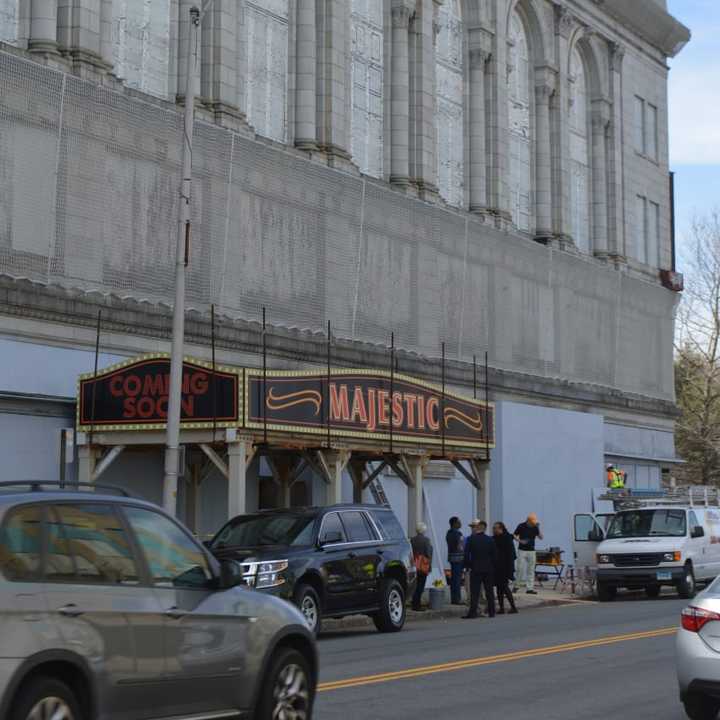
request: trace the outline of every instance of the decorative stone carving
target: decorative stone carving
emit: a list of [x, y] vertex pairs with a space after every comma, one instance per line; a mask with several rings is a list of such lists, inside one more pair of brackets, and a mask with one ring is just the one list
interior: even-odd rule
[[624, 47], [618, 43], [613, 41], [609, 41], [608, 44], [609, 49], [611, 70], [615, 72], [620, 72], [622, 68], [622, 64], [625, 53]]
[[556, 34], [558, 34], [565, 39], [568, 40], [576, 26], [576, 19], [570, 10], [563, 5], [557, 4], [555, 6], [555, 28]]
[[489, 51], [482, 48], [473, 48], [469, 50], [469, 62], [471, 68], [483, 68], [488, 64], [492, 57], [492, 53]]
[[392, 6], [391, 14], [393, 27], [398, 28], [409, 28], [410, 21], [413, 14], [409, 8], [404, 4]]

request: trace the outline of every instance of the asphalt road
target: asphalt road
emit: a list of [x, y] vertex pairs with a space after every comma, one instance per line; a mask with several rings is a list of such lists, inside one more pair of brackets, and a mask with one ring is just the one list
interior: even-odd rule
[[653, 601], [633, 599], [606, 604], [587, 603], [525, 611], [519, 615], [469, 621], [455, 620], [409, 624], [399, 635], [384, 635], [368, 630], [322, 634], [319, 644], [321, 673], [315, 720], [349, 720], [477, 718], [499, 720], [566, 720], [587, 719], [687, 720], [678, 699], [674, 665], [674, 630], [685, 602], [669, 597]]

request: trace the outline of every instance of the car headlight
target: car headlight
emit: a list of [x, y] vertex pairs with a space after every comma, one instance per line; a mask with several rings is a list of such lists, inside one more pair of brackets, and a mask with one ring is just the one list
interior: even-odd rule
[[663, 562], [679, 562], [682, 556], [680, 551], [675, 551], [673, 552], [664, 553], [663, 558]]
[[607, 554], [601, 554], [597, 555], [597, 563], [600, 564], [610, 564], [611, 562], [611, 556]]
[[285, 583], [285, 579], [282, 575], [283, 571], [287, 570], [288, 566], [288, 560], [279, 560], [275, 561], [261, 562], [257, 563], [255, 582], [254, 586], [258, 589], [270, 588], [279, 586]]

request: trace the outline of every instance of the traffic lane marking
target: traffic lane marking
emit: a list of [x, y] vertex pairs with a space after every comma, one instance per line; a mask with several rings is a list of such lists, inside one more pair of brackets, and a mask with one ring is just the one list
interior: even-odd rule
[[317, 687], [317, 692], [325, 692], [418, 677], [428, 675], [482, 666], [580, 650], [619, 643], [674, 635], [677, 630], [676, 626], [654, 630], [602, 637], [595, 639], [508, 653], [413, 668], [397, 671], [321, 683]]

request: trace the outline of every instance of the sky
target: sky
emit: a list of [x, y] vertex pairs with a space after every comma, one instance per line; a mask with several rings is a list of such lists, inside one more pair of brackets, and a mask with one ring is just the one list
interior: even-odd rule
[[720, 0], [668, 0], [669, 11], [692, 31], [692, 39], [677, 57], [668, 61], [671, 67], [669, 92], [670, 114], [670, 167], [676, 174], [676, 218], [679, 268], [682, 272], [682, 254], [695, 216], [706, 214], [713, 209], [720, 209]]

